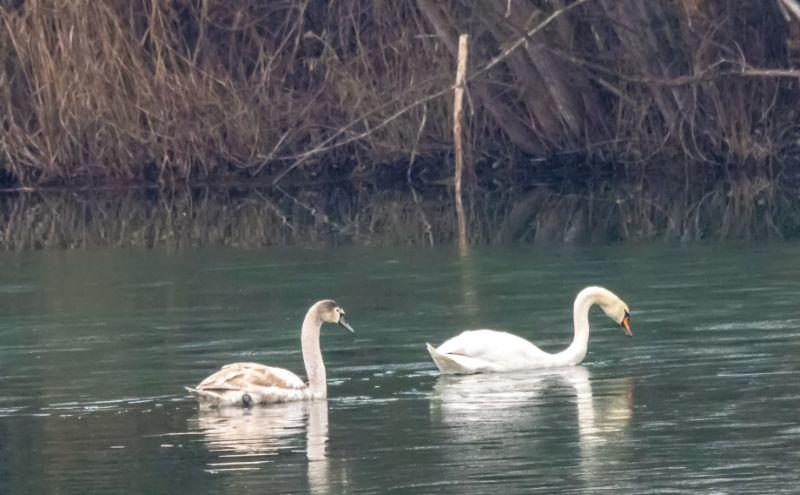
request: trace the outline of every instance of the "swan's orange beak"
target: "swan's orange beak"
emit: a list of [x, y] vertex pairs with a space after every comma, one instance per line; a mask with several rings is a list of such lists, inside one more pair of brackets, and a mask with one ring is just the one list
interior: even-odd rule
[[632, 337], [632, 333], [631, 331], [629, 322], [630, 316], [626, 314], [622, 320], [621, 324], [626, 332], [627, 336]]

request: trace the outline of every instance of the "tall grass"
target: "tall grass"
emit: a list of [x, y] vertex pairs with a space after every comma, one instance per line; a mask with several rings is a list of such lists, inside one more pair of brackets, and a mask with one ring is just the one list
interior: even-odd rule
[[[471, 68], [478, 68], [557, 8], [571, 1], [511, 0], [507, 2], [346, 0], [331, 2], [304, 0], [106, 0], [10, 0], [0, 4], [0, 158], [4, 182], [22, 184], [160, 181], [168, 183], [278, 174], [311, 149], [330, 144], [296, 170], [311, 176], [323, 170], [350, 176], [366, 175], [376, 163], [402, 163], [412, 155], [444, 157], [450, 148], [449, 97], [416, 106], [412, 103], [452, 83], [456, 35], [468, 31], [473, 41]], [[800, 140], [797, 77], [791, 71], [778, 74], [764, 69], [791, 69], [799, 59], [800, 26], [777, 2], [703, 1], [588, 0], [559, 18], [469, 85], [470, 159], [492, 163], [504, 160], [525, 167], [547, 167], [547, 158], [565, 154], [623, 163], [630, 169], [666, 168], [672, 174], [732, 164], [765, 168], [796, 157]], [[398, 109], [408, 106], [410, 110], [390, 120]]]

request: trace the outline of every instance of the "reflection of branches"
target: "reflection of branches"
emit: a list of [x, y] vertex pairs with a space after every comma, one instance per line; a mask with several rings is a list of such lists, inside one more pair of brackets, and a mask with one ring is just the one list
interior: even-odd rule
[[[444, 186], [410, 191], [376, 191], [366, 194], [337, 194], [336, 190], [324, 189], [302, 199], [276, 189], [222, 191], [213, 189], [163, 192], [145, 190], [0, 194], [0, 249], [69, 248], [100, 246], [147, 246], [230, 245], [254, 247], [276, 245], [344, 243], [391, 245], [424, 245], [448, 243], [456, 238], [452, 213], [452, 197]], [[559, 241], [626, 239], [666, 239], [790, 237], [800, 232], [800, 206], [797, 187], [757, 177], [742, 177], [710, 184], [646, 180], [595, 185], [587, 191], [562, 184], [556, 188], [543, 185], [527, 190], [476, 191], [471, 197], [470, 229], [472, 242]]]
[[280, 218], [282, 223], [288, 227], [289, 229], [294, 230], [294, 228], [288, 220], [288, 218], [277, 205], [263, 195], [259, 190], [253, 191], [257, 194], [263, 204], [265, 205], [271, 210]]
[[425, 233], [428, 239], [430, 247], [434, 245], [432, 229], [423, 209], [416, 190], [412, 182], [411, 177], [420, 139], [427, 121], [427, 105], [423, 105], [423, 113], [409, 161], [406, 177], [415, 204], [421, 220], [425, 227]]
[[275, 186], [275, 189], [288, 198], [295, 204], [304, 209], [314, 217], [314, 219], [324, 224], [330, 225], [340, 231], [344, 231], [342, 226], [330, 220], [328, 216], [323, 212], [321, 212], [316, 208], [302, 201], [297, 197], [289, 193], [278, 186]]

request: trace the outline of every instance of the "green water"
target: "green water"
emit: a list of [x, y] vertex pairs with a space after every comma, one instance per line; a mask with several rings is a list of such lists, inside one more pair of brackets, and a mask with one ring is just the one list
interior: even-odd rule
[[[0, 253], [0, 493], [533, 493], [773, 492], [797, 490], [800, 472], [800, 244], [692, 246], [629, 246], [481, 248], [461, 257], [453, 248], [363, 249], [109, 249]], [[511, 330], [554, 352], [566, 346], [571, 338], [571, 303], [578, 289], [596, 283], [616, 291], [632, 308], [632, 340], [595, 309], [588, 355], [582, 367], [535, 373], [441, 379], [424, 350], [424, 342], [438, 343], [468, 327]], [[310, 302], [332, 296], [347, 310], [356, 338], [333, 326], [322, 334], [330, 397], [323, 402], [204, 414], [182, 391], [229, 361], [255, 361], [303, 373], [298, 327]]]

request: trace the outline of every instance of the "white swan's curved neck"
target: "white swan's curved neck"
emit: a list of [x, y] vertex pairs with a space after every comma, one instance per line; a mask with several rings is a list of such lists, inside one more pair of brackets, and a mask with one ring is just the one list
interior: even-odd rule
[[322, 322], [317, 310], [316, 306], [310, 308], [303, 322], [301, 334], [301, 344], [304, 363], [309, 383], [309, 390], [313, 398], [326, 398], [327, 394], [326, 373], [322, 357], [319, 339]]
[[567, 349], [555, 355], [558, 362], [563, 365], [576, 365], [581, 363], [585, 357], [588, 349], [588, 344], [590, 329], [588, 315], [590, 308], [595, 304], [604, 302], [608, 296], [606, 291], [598, 287], [590, 287], [581, 291], [576, 297], [573, 307], [573, 312], [574, 334], [573, 341]]

